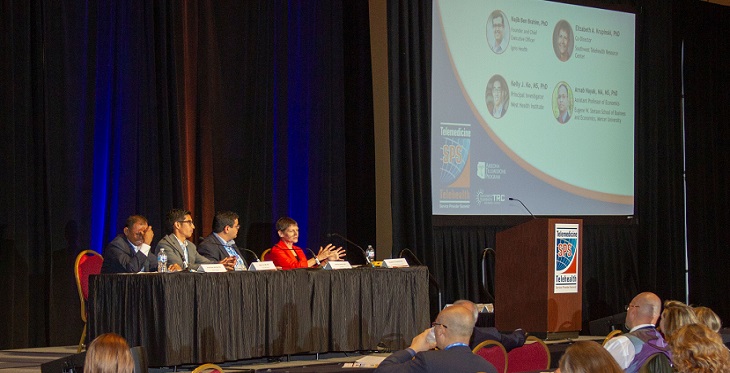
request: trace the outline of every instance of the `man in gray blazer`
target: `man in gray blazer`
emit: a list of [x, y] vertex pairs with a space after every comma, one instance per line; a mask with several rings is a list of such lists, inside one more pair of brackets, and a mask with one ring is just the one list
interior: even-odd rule
[[[166, 222], [167, 228], [171, 233], [161, 239], [156, 248], [156, 253], [159, 254], [160, 250], [164, 248], [168, 259], [168, 264], [178, 264], [184, 270], [197, 270], [200, 264], [212, 264], [216, 262], [208, 259], [198, 253], [194, 244], [188, 240], [193, 234], [195, 228], [190, 211], [179, 209], [173, 209], [168, 212]], [[227, 270], [233, 270], [236, 261], [235, 257], [227, 257], [222, 260], [217, 262], [225, 266]]]

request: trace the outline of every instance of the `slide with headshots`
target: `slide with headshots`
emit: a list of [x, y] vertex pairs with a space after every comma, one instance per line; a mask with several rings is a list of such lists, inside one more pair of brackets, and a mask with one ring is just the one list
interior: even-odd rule
[[432, 80], [432, 182], [433, 214], [438, 215], [521, 215], [527, 213], [524, 206], [508, 198], [520, 199], [535, 215], [632, 215], [634, 210], [635, 30], [635, 14], [539, 0], [506, 1], [488, 0], [433, 0]]

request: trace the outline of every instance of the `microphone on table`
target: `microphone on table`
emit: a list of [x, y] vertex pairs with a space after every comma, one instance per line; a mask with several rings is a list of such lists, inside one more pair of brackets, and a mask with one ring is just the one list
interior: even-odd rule
[[372, 267], [374, 266], [372, 262], [370, 260], [367, 254], [363, 248], [357, 244], [343, 236], [335, 232], [331, 233], [328, 233], [326, 237], [330, 237], [335, 236], [340, 238], [356, 247], [360, 250], [364, 257], [368, 266]]
[[511, 201], [516, 201], [520, 203], [524, 208], [532, 217], [533, 219], [537, 219], [535, 216], [527, 207], [521, 200], [515, 198], [509, 197], [508, 199]]
[[313, 251], [314, 250], [308, 249], [310, 248], [305, 248], [306, 250], [310, 252], [315, 260], [316, 265], [319, 266], [321, 263], [317, 256]]
[[256, 260], [256, 262], [260, 262], [260, 260], [257, 254], [253, 251], [249, 249], [245, 248], [241, 248], [241, 249], [246, 251], [252, 254]]

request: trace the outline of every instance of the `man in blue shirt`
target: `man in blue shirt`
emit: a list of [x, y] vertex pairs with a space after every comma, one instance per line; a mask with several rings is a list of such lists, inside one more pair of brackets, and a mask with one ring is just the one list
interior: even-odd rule
[[200, 244], [198, 248], [198, 253], [213, 261], [218, 262], [228, 257], [236, 257], [235, 270], [242, 270], [246, 268], [247, 264], [242, 255], [234, 240], [237, 236], [240, 227], [237, 213], [229, 211], [222, 211], [215, 214], [212, 225], [213, 233], [204, 239]]

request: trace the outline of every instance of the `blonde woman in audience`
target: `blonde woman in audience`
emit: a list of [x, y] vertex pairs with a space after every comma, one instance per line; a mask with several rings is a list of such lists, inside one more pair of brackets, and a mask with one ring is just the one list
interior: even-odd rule
[[670, 342], [674, 334], [684, 325], [700, 323], [698, 319], [691, 307], [679, 301], [673, 300], [668, 300], [664, 302], [664, 309], [661, 315], [660, 326], [660, 331], [663, 333], [665, 341]]
[[94, 339], [87, 350], [84, 366], [84, 373], [133, 373], [134, 369], [134, 363], [130, 349], [125, 339], [119, 335], [114, 333], [109, 333], [101, 335]]
[[698, 306], [700, 307], [693, 307], [696, 315], [700, 321], [702, 323], [714, 331], [718, 333], [722, 326], [721, 320], [718, 315], [708, 307]]
[[730, 351], [725, 347], [719, 334], [713, 331], [703, 324], [690, 324], [683, 326], [677, 330], [670, 343], [670, 348], [672, 349], [674, 366], [676, 371], [680, 373], [711, 373], [730, 372]]
[[600, 345], [594, 341], [578, 341], [568, 347], [559, 362], [559, 368], [558, 372], [563, 373], [623, 373], [623, 371], [611, 354]]

